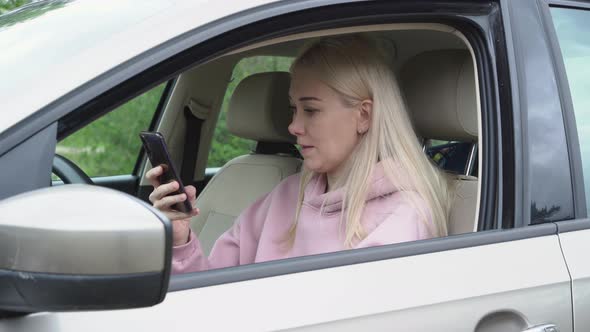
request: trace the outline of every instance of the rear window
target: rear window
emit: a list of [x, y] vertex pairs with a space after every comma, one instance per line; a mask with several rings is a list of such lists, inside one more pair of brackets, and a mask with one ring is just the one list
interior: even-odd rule
[[245, 78], [254, 74], [268, 72], [288, 72], [291, 64], [295, 58], [288, 57], [268, 56], [257, 56], [243, 59], [237, 63], [233, 70], [232, 77], [224, 96], [222, 107], [215, 130], [207, 165], [209, 167], [221, 167], [230, 160], [241, 155], [247, 154], [254, 149], [255, 142], [251, 140], [241, 138], [233, 135], [228, 131], [226, 121], [229, 102], [237, 85]]
[[574, 110], [582, 162], [587, 211], [590, 213], [590, 93], [590, 11], [586, 10], [565, 8], [552, 8], [551, 12], [563, 58]]

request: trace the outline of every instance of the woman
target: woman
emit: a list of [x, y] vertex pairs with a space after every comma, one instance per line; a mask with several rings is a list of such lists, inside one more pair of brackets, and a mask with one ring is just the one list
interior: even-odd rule
[[[342, 36], [322, 39], [308, 47], [294, 62], [291, 68], [292, 79], [289, 94], [293, 116], [289, 130], [296, 138], [304, 159], [302, 172], [289, 177], [241, 213], [235, 224], [216, 241], [209, 257], [204, 256], [198, 240], [190, 230], [190, 215], [170, 210], [172, 205], [186, 199], [195, 200], [195, 187], [187, 186], [187, 195], [165, 196], [178, 189], [178, 183], [160, 185], [157, 179], [162, 171], [158, 166], [145, 174], [155, 188], [149, 200], [172, 219], [174, 231], [173, 273], [196, 271], [313, 254], [417, 240], [447, 235], [446, 223], [450, 201], [448, 182], [423, 153], [412, 127], [397, 83], [385, 59], [371, 39], [359, 36]], [[196, 208], [191, 215], [199, 213]]]

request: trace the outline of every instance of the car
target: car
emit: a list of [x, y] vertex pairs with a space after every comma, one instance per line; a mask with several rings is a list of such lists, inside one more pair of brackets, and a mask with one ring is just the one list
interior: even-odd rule
[[[589, 331], [590, 264], [585, 259], [590, 247], [590, 175], [590, 97], [590, 2], [573, 0], [369, 1], [341, 0], [249, 0], [226, 2], [204, 0], [94, 1], [37, 1], [0, 17], [0, 331], [162, 331], [185, 330], [410, 331]], [[449, 222], [449, 236], [171, 276], [172, 223], [146, 200], [152, 189], [144, 176], [150, 166], [137, 134], [142, 130], [159, 131], [165, 138], [184, 183], [197, 186], [200, 215], [190, 221], [206, 252], [243, 209], [301, 167], [301, 158], [293, 142], [280, 134], [286, 127], [284, 94], [289, 81], [289, 64], [305, 44], [323, 36], [364, 33], [379, 41], [399, 81], [417, 133], [427, 155], [452, 178], [456, 186]]]

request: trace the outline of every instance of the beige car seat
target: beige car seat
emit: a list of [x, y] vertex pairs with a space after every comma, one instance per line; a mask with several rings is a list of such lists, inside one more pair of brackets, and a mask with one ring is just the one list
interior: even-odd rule
[[[236, 218], [243, 210], [272, 189], [285, 178], [297, 172], [302, 160], [287, 152], [289, 147], [294, 151], [293, 143], [296, 139], [286, 131], [293, 115], [289, 110], [288, 92], [290, 83], [290, 74], [283, 72], [253, 74], [240, 82], [234, 92], [228, 109], [227, 122], [228, 130], [234, 135], [258, 142], [257, 152], [232, 159], [221, 168], [198, 196], [196, 204], [201, 213], [190, 221], [192, 229], [199, 237], [203, 250], [208, 254], [217, 238], [232, 226]], [[265, 152], [261, 147], [267, 147]]]
[[[418, 135], [425, 138], [451, 141], [457, 141], [477, 143], [478, 137], [477, 106], [475, 78], [473, 61], [469, 52], [462, 50], [441, 50], [422, 53], [410, 59], [401, 69], [400, 80], [413, 121]], [[478, 179], [472, 176], [460, 175], [455, 178], [456, 189], [449, 218], [448, 231], [450, 235], [477, 231], [477, 218], [476, 220]]]

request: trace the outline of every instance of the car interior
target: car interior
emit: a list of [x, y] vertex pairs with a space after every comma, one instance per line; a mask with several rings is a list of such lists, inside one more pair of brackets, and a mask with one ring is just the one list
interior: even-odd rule
[[[218, 237], [234, 223], [239, 213], [287, 177], [299, 171], [302, 164], [302, 158], [287, 128], [291, 120], [288, 97], [290, 78], [287, 67], [279, 70], [251, 73], [238, 82], [226, 108], [224, 102], [235, 69], [242, 61], [258, 57], [281, 57], [293, 60], [306, 44], [324, 36], [355, 33], [362, 33], [375, 38], [391, 60], [391, 67], [398, 80], [417, 135], [425, 154], [452, 179], [455, 191], [448, 222], [448, 235], [474, 232], [479, 230], [477, 220], [481, 188], [478, 177], [482, 165], [480, 146], [481, 123], [478, 80], [473, 51], [463, 34], [450, 26], [434, 23], [397, 23], [332, 29], [289, 35], [248, 45], [221, 55], [178, 74], [149, 129], [161, 133], [166, 140], [170, 156], [185, 185], [192, 184], [197, 187], [197, 206], [201, 213], [191, 220], [191, 227], [199, 238], [204, 251], [208, 253]], [[144, 174], [152, 167], [145, 153], [141, 153], [131, 181], [117, 179], [89, 178], [79, 166], [56, 153], [53, 172], [66, 183], [86, 183], [109, 187], [135, 195], [147, 202], [152, 189]], [[221, 114], [225, 108], [226, 130], [235, 137], [255, 141], [251, 151], [235, 157], [222, 165], [208, 166], [208, 160]], [[66, 164], [73, 174], [58, 174], [56, 164]], [[62, 181], [53, 181], [54, 186]]]
[[[282, 71], [259, 73], [247, 77], [239, 82], [231, 98], [227, 112], [227, 128], [232, 135], [256, 141], [256, 145], [250, 153], [236, 157], [218, 169], [207, 168], [207, 159], [223, 101], [234, 67], [243, 59], [258, 56], [277, 56], [294, 58], [305, 44], [322, 36], [349, 33], [364, 33], [379, 39], [392, 61], [392, 67], [402, 88], [419, 139], [423, 142], [424, 150], [438, 166], [451, 174], [457, 187], [449, 221], [449, 235], [478, 231], [477, 216], [479, 196], [478, 173], [481, 153], [477, 153], [480, 122], [477, 72], [474, 65], [473, 51], [462, 34], [454, 28], [440, 24], [427, 24], [403, 23], [333, 29], [286, 36], [247, 46], [216, 58], [180, 74], [154, 129], [165, 136], [173, 162], [178, 166], [187, 164], [183, 156], [194, 155], [192, 183], [200, 183], [196, 205], [202, 212], [191, 220], [192, 229], [200, 238], [204, 251], [209, 252], [216, 239], [233, 224], [240, 212], [262, 195], [268, 192], [282, 180], [300, 169], [302, 160], [294, 144], [295, 140], [287, 131], [291, 116], [288, 106], [289, 73]], [[144, 156], [140, 171], [140, 188], [152, 191], [144, 176], [151, 166]], [[198, 131], [198, 146], [187, 142], [186, 128]], [[200, 120], [198, 129], [188, 123], [184, 109]]]

